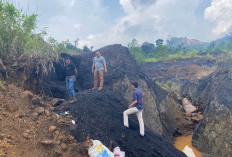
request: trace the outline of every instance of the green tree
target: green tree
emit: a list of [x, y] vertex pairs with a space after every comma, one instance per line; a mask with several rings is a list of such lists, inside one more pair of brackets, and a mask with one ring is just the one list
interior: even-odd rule
[[135, 39], [134, 39], [128, 44], [128, 48], [130, 52], [135, 58], [137, 62], [141, 64], [145, 62], [145, 57], [142, 53], [142, 49], [140, 45], [139, 46], [139, 42]]
[[159, 45], [156, 47], [156, 51], [157, 57], [164, 57], [168, 56], [169, 53], [168, 48], [166, 45]]
[[154, 53], [155, 47], [156, 46], [152, 43], [146, 42], [144, 42], [141, 47], [142, 48], [142, 52], [147, 55], [148, 54], [150, 53]]
[[86, 44], [84, 47], [83, 45], [83, 52], [90, 52], [90, 50]]
[[157, 40], [156, 41], [156, 46], [163, 45], [163, 39], [159, 39]]

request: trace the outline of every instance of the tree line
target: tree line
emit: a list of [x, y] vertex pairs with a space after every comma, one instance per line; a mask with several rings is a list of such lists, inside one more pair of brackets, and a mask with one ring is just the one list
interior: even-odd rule
[[46, 41], [44, 40], [47, 35], [46, 28], [42, 29], [39, 33], [35, 33], [37, 28], [37, 14], [33, 14], [29, 15], [23, 12], [23, 10], [16, 8], [14, 4], [7, 1], [4, 2], [0, 0], [0, 57], [9, 56], [16, 58], [22, 55], [26, 54], [44, 56], [48, 57], [49, 56], [55, 56], [58, 52], [74, 53], [87, 52], [91, 51], [94, 47], [88, 48], [90, 47], [85, 46], [81, 49], [74, 45], [68, 40], [62, 42], [58, 42], [58, 41], [51, 37]]
[[[232, 53], [232, 35], [231, 35], [218, 40], [207, 43], [188, 45], [185, 43], [180, 42], [178, 38], [174, 38], [170, 39], [165, 42], [162, 38], [157, 40], [153, 43], [148, 42], [144, 42], [141, 44], [135, 39], [133, 39], [130, 43], [129, 41], [128, 47], [130, 52], [135, 58], [139, 63], [149, 62], [153, 62], [163, 60], [168, 60], [184, 58], [200, 57], [205, 57], [211, 59], [213, 58], [213, 53], [216, 52], [221, 52]], [[202, 54], [206, 54], [204, 55], [202, 56]]]

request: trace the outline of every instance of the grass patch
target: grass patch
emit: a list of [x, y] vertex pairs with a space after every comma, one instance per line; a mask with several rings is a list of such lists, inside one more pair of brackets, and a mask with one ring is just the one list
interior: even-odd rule
[[1, 81], [0, 82], [0, 89], [6, 90], [5, 89], [5, 87]]
[[179, 93], [180, 89], [181, 88], [172, 81], [170, 80], [167, 81], [162, 83], [163, 82], [155, 81], [155, 82], [157, 85], [170, 92], [175, 93]]

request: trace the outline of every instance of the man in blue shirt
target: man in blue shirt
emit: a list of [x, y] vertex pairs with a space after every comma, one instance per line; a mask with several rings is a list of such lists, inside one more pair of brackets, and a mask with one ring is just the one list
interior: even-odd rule
[[94, 85], [93, 89], [97, 89], [98, 81], [98, 75], [100, 78], [100, 88], [99, 86], [98, 90], [102, 90], [103, 86], [104, 78], [103, 74], [108, 72], [106, 66], [106, 62], [104, 57], [102, 56], [101, 55], [99, 51], [96, 52], [96, 58], [95, 56], [93, 60], [92, 73], [94, 73]]
[[124, 111], [123, 115], [124, 121], [124, 126], [128, 127], [129, 129], [128, 116], [128, 115], [132, 114], [136, 114], [138, 119], [140, 128], [140, 132], [141, 136], [144, 136], [145, 132], [144, 127], [144, 123], [142, 114], [143, 108], [143, 98], [142, 91], [137, 88], [138, 87], [138, 83], [134, 82], [135, 83], [132, 83], [131, 87], [134, 92], [133, 93], [133, 101], [129, 107], [130, 108], [125, 111]]

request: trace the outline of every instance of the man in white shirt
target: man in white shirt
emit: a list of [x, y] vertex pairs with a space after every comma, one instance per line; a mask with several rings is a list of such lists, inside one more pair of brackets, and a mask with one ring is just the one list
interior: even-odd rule
[[102, 90], [104, 81], [104, 72], [107, 73], [108, 71], [106, 66], [106, 62], [104, 57], [102, 56], [101, 55], [99, 51], [96, 52], [96, 58], [95, 56], [93, 60], [92, 73], [94, 73], [94, 85], [93, 89], [97, 89], [98, 81], [98, 77], [100, 77], [100, 88], [99, 86], [98, 90]]

